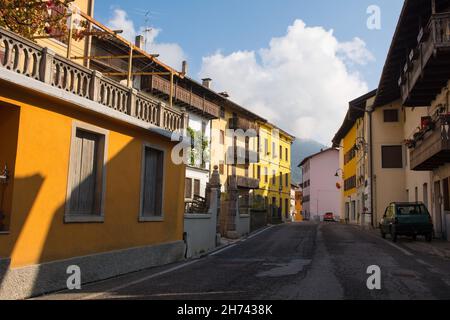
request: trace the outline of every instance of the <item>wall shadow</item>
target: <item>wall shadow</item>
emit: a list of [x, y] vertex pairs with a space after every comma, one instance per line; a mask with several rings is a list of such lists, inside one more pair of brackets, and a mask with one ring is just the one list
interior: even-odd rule
[[[13, 177], [14, 192], [12, 199], [10, 234], [0, 236], [0, 243], [5, 243], [9, 249], [0, 251], [0, 287], [9, 285], [5, 279], [11, 258], [21, 254], [25, 250], [31, 234], [30, 228], [42, 228], [35, 231], [37, 241], [41, 247], [34, 253], [36, 246], [29, 250], [25, 257], [32, 257], [36, 264], [64, 260], [69, 258], [142, 246], [183, 240], [183, 219], [184, 203], [173, 199], [184, 199], [184, 169], [170, 162], [170, 154], [173, 143], [162, 137], [142, 129], [124, 125], [117, 122], [88, 113], [84, 113], [55, 99], [38, 96], [34, 93], [21, 94], [18, 90], [10, 90], [8, 97], [20, 102], [22, 108], [28, 107], [21, 104], [35, 105], [39, 98], [39, 108], [85, 123], [128, 137], [119, 149], [116, 144], [114, 153], [104, 166], [105, 181], [104, 222], [98, 223], [65, 223], [65, 214], [68, 198], [56, 205], [43, 203], [42, 196], [51, 198], [53, 190], [58, 192], [55, 197], [60, 198], [62, 189], [66, 194], [67, 184], [55, 183], [55, 174], [52, 174], [52, 163], [48, 163], [49, 176], [43, 176], [37, 173], [29, 177]], [[140, 209], [142, 152], [144, 142], [166, 147], [164, 166], [164, 189], [165, 223], [138, 223]], [[54, 276], [37, 264], [35, 272], [35, 280], [27, 290], [31, 296], [42, 294], [42, 286], [60, 289], [65, 287], [67, 276], [66, 269], [53, 269], [58, 273]], [[94, 179], [91, 175], [79, 182], [82, 189], [88, 190]], [[41, 218], [33, 208], [37, 204], [43, 208], [52, 208], [50, 214], [43, 209]], [[61, 159], [54, 159], [55, 162], [67, 161], [68, 155], [61, 155]], [[0, 117], [0, 127], [4, 127], [7, 122], [6, 118]], [[41, 219], [47, 219], [44, 225], [36, 224]], [[120, 269], [112, 264], [111, 269]], [[11, 170], [12, 177], [15, 170]], [[49, 127], [44, 130], [53, 130]], [[42, 154], [48, 151], [43, 149]], [[111, 152], [107, 147], [106, 152]], [[15, 143], [17, 149], [17, 137]]]

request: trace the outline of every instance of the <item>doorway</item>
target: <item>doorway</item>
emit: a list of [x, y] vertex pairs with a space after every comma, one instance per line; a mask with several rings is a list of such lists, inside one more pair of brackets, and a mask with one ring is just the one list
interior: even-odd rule
[[442, 235], [442, 217], [441, 196], [441, 186], [440, 181], [436, 181], [434, 184], [434, 221], [433, 221], [435, 225], [436, 236], [441, 237]]

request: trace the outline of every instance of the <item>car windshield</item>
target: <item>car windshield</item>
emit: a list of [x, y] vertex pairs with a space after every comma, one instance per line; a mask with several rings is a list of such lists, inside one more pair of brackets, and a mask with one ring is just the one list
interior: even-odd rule
[[410, 204], [408, 205], [398, 205], [397, 208], [397, 214], [400, 215], [427, 215], [428, 211], [424, 204]]

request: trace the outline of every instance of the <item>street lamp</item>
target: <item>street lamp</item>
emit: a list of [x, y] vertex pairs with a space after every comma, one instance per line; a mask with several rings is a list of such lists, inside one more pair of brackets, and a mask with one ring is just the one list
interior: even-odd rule
[[338, 169], [337, 170], [335, 174], [335, 177], [339, 177], [339, 172], [341, 172], [343, 178], [344, 174], [344, 170], [340, 168]]
[[362, 148], [364, 155], [368, 152], [367, 151], [368, 144], [365, 139], [364, 137], [357, 137], [355, 141], [356, 147], [357, 150], [359, 151], [361, 147], [363, 147]]

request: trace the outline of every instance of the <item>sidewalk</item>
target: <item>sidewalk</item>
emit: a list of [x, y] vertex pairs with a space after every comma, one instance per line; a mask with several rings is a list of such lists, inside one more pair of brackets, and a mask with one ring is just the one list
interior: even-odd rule
[[[404, 246], [414, 251], [450, 260], [450, 242], [445, 240], [435, 239], [431, 242], [426, 242], [424, 238], [419, 236], [415, 242], [411, 237], [399, 237], [398, 241], [396, 244]], [[363, 226], [353, 225], [361, 230], [372, 233], [377, 236], [381, 237], [379, 229], [375, 229], [369, 226]], [[391, 241], [391, 240], [388, 234], [386, 241]]]

